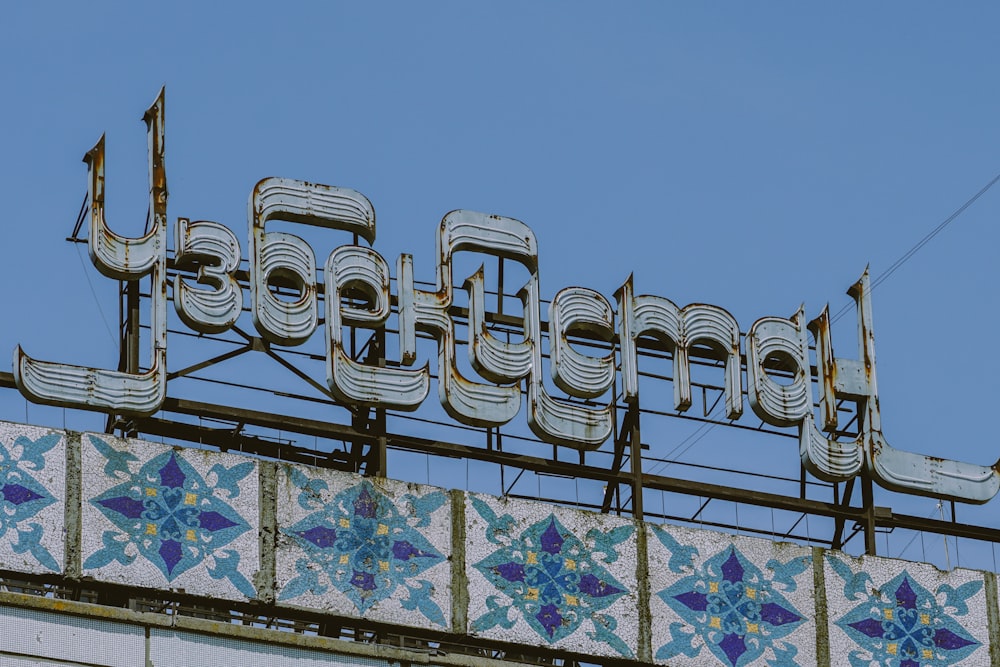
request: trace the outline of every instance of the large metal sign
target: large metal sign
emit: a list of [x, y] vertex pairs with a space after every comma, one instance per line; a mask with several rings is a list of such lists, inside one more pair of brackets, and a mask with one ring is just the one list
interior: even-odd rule
[[[418, 288], [411, 255], [401, 255], [393, 266], [370, 246], [377, 236], [372, 202], [355, 190], [283, 178], [265, 178], [252, 189], [248, 200], [249, 300], [254, 325], [267, 345], [298, 347], [318, 333], [325, 339], [326, 382], [333, 397], [347, 406], [412, 411], [428, 399], [431, 383], [429, 361], [418, 356], [417, 332], [437, 339], [438, 399], [449, 416], [462, 424], [490, 428], [513, 421], [522, 407], [522, 385], [527, 396], [527, 424], [540, 441], [582, 450], [596, 449], [613, 434], [612, 387], [619, 383], [626, 403], [639, 403], [639, 340], [653, 340], [673, 357], [674, 408], [682, 413], [691, 406], [690, 351], [696, 346], [712, 348], [723, 362], [726, 414], [731, 420], [743, 414], [744, 366], [749, 407], [765, 424], [798, 428], [801, 462], [810, 473], [827, 482], [849, 481], [863, 471], [883, 487], [901, 492], [983, 504], [1000, 490], [998, 468], [916, 454], [891, 447], [882, 434], [877, 387], [870, 284], [867, 270], [849, 292], [857, 304], [859, 345], [856, 359], [834, 354], [827, 308], [809, 322], [803, 308], [790, 317], [764, 317], [753, 323], [743, 341], [737, 321], [724, 308], [700, 303], [680, 307], [663, 296], [636, 294], [631, 277], [616, 291], [614, 305], [597, 291], [574, 286], [559, 291], [544, 314], [540, 295], [538, 247], [530, 227], [512, 218], [461, 210], [446, 214], [437, 230], [436, 283], [432, 289]], [[122, 281], [150, 280], [150, 359], [143, 372], [98, 369], [35, 359], [19, 346], [14, 353], [14, 378], [21, 393], [33, 402], [136, 416], [149, 416], [162, 408], [167, 392], [168, 217], [164, 140], [163, 92], [144, 116], [148, 130], [151, 226], [143, 236], [130, 239], [113, 232], [104, 217], [104, 138], [87, 155], [90, 210], [88, 243], [91, 260], [104, 276]], [[244, 292], [236, 277], [242, 250], [236, 234], [219, 223], [178, 218], [174, 224], [175, 262], [195, 269], [196, 281], [177, 275], [172, 284], [174, 305], [181, 321], [192, 330], [210, 335], [233, 327], [244, 304]], [[465, 377], [458, 363], [455, 324], [450, 313], [455, 301], [454, 257], [465, 250], [519, 263], [530, 276], [518, 295], [523, 306], [520, 341], [500, 339], [486, 325], [486, 299], [482, 269], [463, 280], [468, 302], [469, 360], [478, 378]], [[383, 366], [360, 363], [345, 351], [345, 329], [381, 331], [393, 314], [398, 327], [398, 359]], [[320, 265], [311, 246], [301, 237], [268, 227], [277, 220], [352, 234], [354, 242], [336, 247]], [[838, 440], [838, 404], [845, 401], [857, 404], [859, 433], [853, 441]], [[816, 341], [819, 417], [815, 416], [808, 334]], [[612, 343], [606, 354], [597, 357], [574, 342], [581, 336]], [[549, 363], [542, 363], [543, 315], [548, 319]], [[780, 383], [771, 372], [776, 359], [792, 374]], [[566, 396], [556, 396], [545, 386], [545, 372]]]

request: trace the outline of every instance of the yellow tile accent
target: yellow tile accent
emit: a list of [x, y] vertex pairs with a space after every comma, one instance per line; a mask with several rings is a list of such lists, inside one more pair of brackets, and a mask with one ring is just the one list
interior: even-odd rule
[[709, 585], [709, 592], [712, 593], [717, 593], [719, 589], [719, 585], [718, 582], [710, 582]]
[[893, 620], [893, 610], [891, 609], [885, 609], [884, 611], [884, 615], [887, 620]]
[[567, 570], [575, 570], [576, 568], [576, 564], [575, 560], [571, 559], [565, 559], [564, 564]]
[[758, 633], [759, 631], [759, 624], [753, 623], [747, 623], [747, 633]]
[[928, 614], [921, 614], [920, 616], [920, 620], [922, 624], [927, 625], [930, 623], [930, 618]]
[[347, 564], [349, 561], [349, 556], [346, 554], [344, 554], [339, 557], [339, 563], [342, 564]]
[[146, 534], [152, 535], [156, 535], [157, 533], [157, 529], [155, 524], [148, 523], [146, 527]]
[[565, 601], [567, 605], [572, 606], [578, 606], [578, 600], [577, 596], [570, 595], [564, 594]]
[[755, 599], [757, 591], [753, 588], [746, 588], [745, 591], [746, 596], [751, 599]]
[[345, 518], [341, 518], [339, 521], [339, 526], [342, 528], [349, 528], [350, 526], [350, 522], [349, 520]]
[[922, 652], [922, 657], [925, 659], [932, 659], [934, 656], [934, 652], [928, 649], [924, 649]]
[[387, 535], [389, 532], [388, 526], [380, 523], [377, 528], [377, 535]]
[[719, 617], [711, 617], [710, 622], [710, 627], [718, 629], [722, 628], [721, 627], [721, 622]]
[[895, 655], [897, 652], [897, 644], [893, 643], [890, 643], [886, 645], [886, 649], [889, 654]]
[[193, 493], [186, 493], [184, 503], [187, 505], [195, 505], [197, 501], [197, 495]]
[[538, 588], [528, 588], [527, 592], [524, 599], [531, 600], [538, 600], [538, 592], [539, 592]]
[[192, 529], [190, 529], [186, 531], [186, 539], [190, 541], [195, 541], [196, 539], [196, 531]]
[[526, 558], [526, 564], [537, 564], [537, 556], [535, 552], [528, 551]]
[[379, 566], [380, 570], [384, 571], [388, 571], [389, 567], [389, 565], [388, 561], [379, 561]]
[[151, 497], [155, 497], [157, 495], [157, 491], [155, 488], [147, 487], [145, 490], [146, 495]]

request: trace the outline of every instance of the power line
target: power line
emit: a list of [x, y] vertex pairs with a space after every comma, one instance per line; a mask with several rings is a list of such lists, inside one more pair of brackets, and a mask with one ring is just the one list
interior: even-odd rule
[[[980, 190], [957, 209], [949, 216], [898, 259], [873, 281], [871, 285], [872, 290], [883, 282], [912, 257], [918, 251], [929, 242], [997, 183], [1000, 179], [1000, 172]], [[849, 302], [832, 317], [832, 322], [836, 322], [854, 306], [853, 302]]]

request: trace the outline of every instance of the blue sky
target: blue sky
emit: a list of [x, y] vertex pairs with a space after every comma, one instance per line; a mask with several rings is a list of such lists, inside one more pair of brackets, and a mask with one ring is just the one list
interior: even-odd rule
[[[146, 210], [145, 137], [140, 115], [163, 84], [167, 89], [168, 216], [223, 221], [245, 240], [246, 195], [261, 177], [277, 175], [355, 188], [368, 196], [378, 213], [376, 249], [391, 262], [401, 252], [414, 253], [418, 279], [432, 280], [434, 228], [445, 212], [461, 207], [514, 217], [527, 223], [538, 236], [543, 298], [570, 284], [591, 287], [609, 296], [633, 272], [637, 291], [726, 307], [746, 330], [758, 316], [792, 314], [802, 302], [814, 317], [828, 300], [836, 311], [867, 264], [876, 277], [1000, 171], [999, 8], [989, 3], [854, 3], [821, 7], [792, 3], [246, 3], [65, 3], [12, 4], [0, 28], [0, 121], [7, 132], [0, 182], [7, 222], [0, 248], [1, 351], [21, 343], [38, 358], [112, 368], [117, 358], [92, 290], [109, 320], [115, 317], [114, 285], [91, 268], [84, 249], [66, 243], [87, 185], [81, 156], [107, 131], [109, 225], [122, 234], [139, 234]], [[994, 424], [1000, 357], [989, 349], [1000, 277], [996, 256], [999, 186], [964, 213], [874, 292], [874, 314], [884, 432], [894, 447], [987, 464], [1000, 457]], [[890, 496], [884, 502], [921, 516], [934, 512], [934, 502]], [[853, 357], [853, 322], [849, 315], [836, 325], [837, 349]], [[0, 419], [24, 419], [24, 402], [6, 397]], [[998, 526], [994, 502], [963, 519]], [[790, 443], [778, 442], [773, 456], [796, 457]], [[28, 418], [59, 419], [37, 408]]]

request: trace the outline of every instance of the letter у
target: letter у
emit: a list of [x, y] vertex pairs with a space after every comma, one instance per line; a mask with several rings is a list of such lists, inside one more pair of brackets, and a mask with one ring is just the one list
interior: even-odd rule
[[89, 254], [95, 266], [102, 274], [117, 280], [136, 281], [149, 274], [151, 281], [151, 303], [150, 330], [151, 358], [147, 372], [122, 372], [35, 360], [28, 356], [18, 344], [14, 352], [13, 368], [15, 381], [21, 393], [34, 402], [53, 405], [101, 411], [113, 411], [124, 415], [143, 416], [156, 412], [162, 406], [166, 390], [166, 238], [167, 191], [164, 158], [164, 91], [162, 90], [144, 116], [148, 136], [151, 225], [149, 231], [137, 238], [122, 237], [109, 229], [104, 217], [105, 185], [105, 146], [103, 137], [84, 159], [88, 166], [90, 211], [89, 234]]

